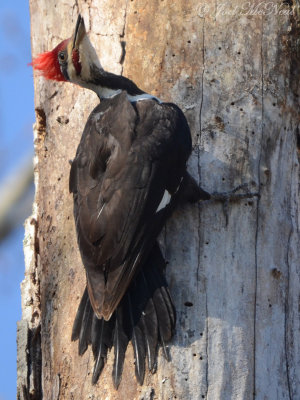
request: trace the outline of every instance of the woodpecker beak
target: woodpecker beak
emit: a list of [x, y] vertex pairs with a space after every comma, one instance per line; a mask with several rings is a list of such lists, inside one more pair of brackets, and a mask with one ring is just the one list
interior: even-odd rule
[[95, 68], [98, 69], [102, 69], [101, 65], [97, 56], [96, 52], [89, 39], [86, 30], [83, 17], [79, 14], [76, 24], [74, 33], [68, 45], [67, 49], [68, 55], [67, 74], [69, 78], [68, 80], [83, 87], [89, 88], [89, 82], [93, 80], [92, 72]]
[[84, 20], [79, 13], [78, 18], [76, 24], [73, 42], [72, 50], [77, 49], [79, 49], [79, 46], [81, 42], [85, 36], [86, 35], [86, 31], [84, 21]]

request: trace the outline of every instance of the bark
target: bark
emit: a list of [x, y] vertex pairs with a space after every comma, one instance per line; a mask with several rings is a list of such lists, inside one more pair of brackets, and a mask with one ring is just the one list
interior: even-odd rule
[[98, 101], [94, 94], [71, 85], [49, 82], [35, 75], [35, 103], [37, 119], [34, 131], [36, 196], [33, 216], [26, 222], [25, 249], [26, 271], [22, 289], [23, 322], [19, 323], [18, 344], [18, 395], [20, 399], [212, 399], [299, 399], [300, 394], [299, 247], [299, 166], [297, 150], [299, 146], [299, 32], [298, 3], [275, 1], [261, 12], [264, 3], [242, 3], [236, 0], [221, 4], [191, 0], [162, 0], [80, 1], [30, 0], [33, 55], [51, 49], [59, 42], [72, 34], [79, 10], [82, 14], [104, 68], [116, 73], [122, 73], [135, 81], [140, 87], [164, 100], [178, 103], [187, 117], [193, 134], [194, 150], [189, 163], [190, 171], [205, 190], [219, 192], [229, 190], [242, 183], [252, 183], [251, 190], [259, 190], [261, 197], [229, 204], [228, 224], [221, 204], [211, 202], [188, 206], [177, 211], [167, 225], [160, 238], [168, 265], [167, 276], [177, 310], [177, 332], [169, 347], [172, 359], [168, 364], [159, 353], [157, 374], [146, 374], [144, 386], [138, 386], [135, 379], [132, 348], [127, 353], [122, 382], [117, 392], [113, 388], [111, 378], [113, 351], [97, 385], [91, 386], [93, 359], [90, 348], [82, 358], [77, 355], [77, 343], [70, 342], [72, 324], [85, 283], [85, 277], [76, 242], [72, 212], [72, 199], [68, 191], [69, 160], [73, 158], [87, 117]]

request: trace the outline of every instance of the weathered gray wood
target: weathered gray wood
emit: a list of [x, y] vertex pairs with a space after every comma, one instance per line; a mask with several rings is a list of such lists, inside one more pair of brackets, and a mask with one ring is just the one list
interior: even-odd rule
[[221, 204], [210, 202], [186, 207], [176, 212], [165, 228], [160, 239], [168, 265], [167, 275], [178, 312], [177, 333], [170, 346], [172, 361], [168, 364], [160, 355], [157, 374], [147, 374], [143, 388], [135, 383], [132, 350], [128, 353], [122, 381], [118, 393], [113, 389], [111, 380], [112, 360], [111, 356], [98, 384], [91, 387], [92, 356], [90, 350], [82, 357], [77, 356], [77, 344], [70, 343], [71, 327], [85, 282], [85, 278], [76, 243], [72, 213], [72, 199], [68, 192], [69, 159], [73, 159], [87, 116], [97, 102], [95, 95], [71, 85], [48, 82], [35, 75], [35, 101], [37, 112], [35, 135], [36, 164], [35, 173], [37, 192], [33, 219], [27, 222], [25, 239], [26, 277], [22, 287], [23, 318], [31, 329], [41, 327], [42, 381], [44, 399], [208, 399], [212, 400], [247, 399], [300, 399], [299, 297], [300, 293], [299, 232], [299, 163], [297, 151], [297, 136], [299, 132], [299, 70], [298, 13], [277, 0], [264, 13], [258, 13], [263, 5], [257, 1], [247, 15], [246, 5], [236, 0], [219, 4], [206, 1], [137, 0], [120, 2], [93, 0], [60, 3], [54, 0], [30, 1], [33, 55], [49, 49], [71, 34], [79, 10], [84, 17], [92, 40], [106, 69], [129, 76], [141, 87], [167, 101], [174, 101], [184, 110], [192, 129], [194, 149], [189, 165], [190, 171], [207, 191], [227, 191], [242, 183], [249, 183], [252, 190], [259, 190], [261, 197], [230, 204], [228, 210], [228, 224]]

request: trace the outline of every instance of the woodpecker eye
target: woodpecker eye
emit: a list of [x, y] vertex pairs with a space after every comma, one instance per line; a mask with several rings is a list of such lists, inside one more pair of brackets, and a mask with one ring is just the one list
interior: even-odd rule
[[64, 52], [59, 52], [58, 57], [60, 62], [65, 62], [67, 57], [66, 58], [66, 53]]

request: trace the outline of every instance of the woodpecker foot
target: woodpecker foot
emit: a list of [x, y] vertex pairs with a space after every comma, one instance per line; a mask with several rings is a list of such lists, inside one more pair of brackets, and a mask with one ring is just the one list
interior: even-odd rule
[[[231, 191], [218, 193], [215, 192], [211, 194], [211, 200], [216, 201], [222, 202], [223, 204], [223, 210], [226, 220], [226, 227], [228, 224], [228, 208], [229, 202], [234, 202], [239, 201], [243, 199], [248, 199], [256, 197], [259, 198], [261, 193], [257, 192], [250, 192], [249, 189], [249, 184], [245, 183], [240, 185], [239, 185]], [[241, 190], [244, 190], [244, 193], [236, 193]]]
[[[225, 202], [229, 203], [231, 201], [238, 201], [241, 199], [247, 198], [260, 197], [260, 196], [259, 192], [249, 192], [248, 188], [249, 184], [245, 183], [240, 185], [239, 185], [231, 191], [218, 193], [219, 192], [215, 192], [211, 194], [211, 199], [217, 201]], [[245, 190], [245, 193], [236, 193], [240, 190]]]

